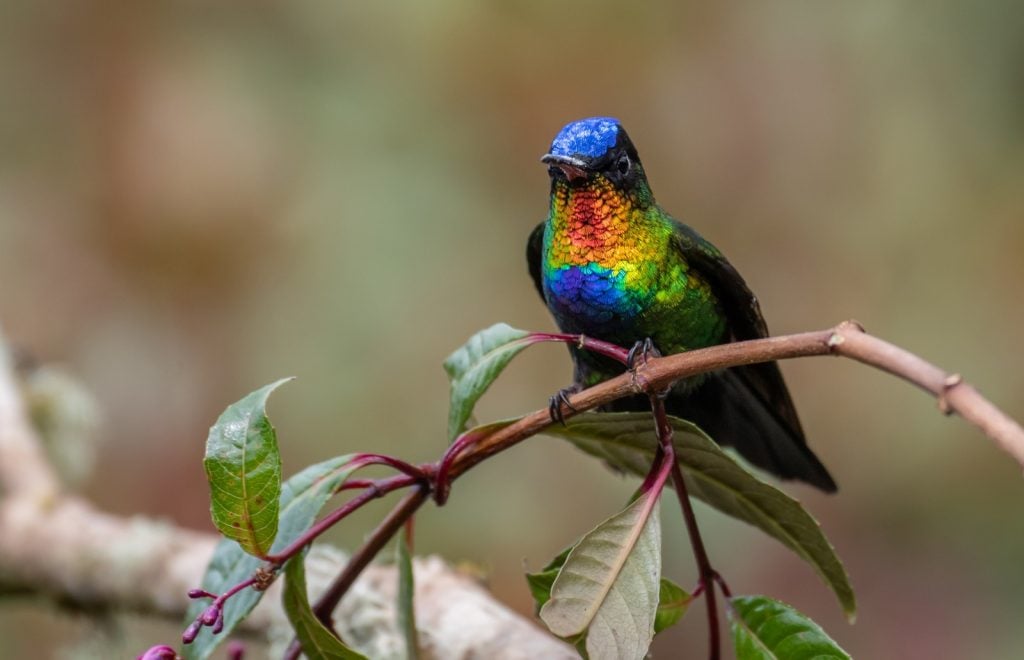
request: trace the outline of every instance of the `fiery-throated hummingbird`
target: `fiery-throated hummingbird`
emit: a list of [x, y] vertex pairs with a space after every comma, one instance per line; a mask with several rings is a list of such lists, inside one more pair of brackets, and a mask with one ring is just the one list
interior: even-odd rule
[[[617, 119], [596, 116], [567, 124], [556, 136], [543, 160], [551, 177], [549, 217], [532, 231], [527, 246], [528, 267], [536, 287], [562, 332], [581, 334], [627, 347], [649, 338], [662, 353], [676, 353], [723, 343], [769, 336], [758, 302], [739, 273], [713, 245], [663, 210], [655, 201], [635, 147]], [[719, 444], [731, 446], [752, 463], [784, 479], [799, 479], [830, 493], [836, 490], [835, 482], [807, 445], [796, 411], [776, 362], [730, 368], [675, 382], [664, 400], [668, 413], [695, 423]], [[576, 390], [623, 373], [624, 367], [608, 358], [571, 346]], [[605, 410], [642, 410], [650, 408], [646, 397], [638, 396], [612, 402]]]

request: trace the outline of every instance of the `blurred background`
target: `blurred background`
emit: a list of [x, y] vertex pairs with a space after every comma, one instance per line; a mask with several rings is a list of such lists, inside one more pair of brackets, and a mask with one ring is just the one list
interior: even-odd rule
[[[444, 450], [448, 386], [440, 362], [472, 333], [497, 321], [539, 331], [554, 327], [527, 276], [523, 253], [527, 234], [546, 213], [548, 180], [538, 159], [563, 123], [596, 113], [619, 116], [637, 144], [659, 202], [720, 246], [756, 290], [775, 334], [825, 328], [847, 318], [969, 379], [1014, 417], [1024, 419], [1021, 282], [1024, 277], [1024, 26], [1018, 2], [916, 4], [876, 0], [832, 6], [809, 3], [597, 2], [120, 2], [81, 0], [75, 3], [3, 3], [0, 21], [0, 320], [8, 340], [40, 361], [59, 363], [89, 387], [102, 414], [99, 464], [80, 490], [108, 511], [160, 517], [212, 531], [201, 459], [208, 427], [226, 405], [279, 376], [298, 376], [271, 403], [288, 474], [331, 455], [367, 449], [425, 462]], [[772, 539], [703, 507], [698, 511], [714, 563], [738, 593], [768, 593], [809, 613], [856, 658], [1019, 658], [1024, 652], [1024, 533], [1021, 471], [975, 428], [937, 414], [935, 401], [895, 379], [846, 361], [817, 359], [783, 365], [812, 445], [841, 485], [835, 498], [787, 484], [817, 517], [848, 567], [861, 607], [852, 627], [813, 571]], [[427, 508], [418, 519], [417, 553], [438, 553], [481, 573], [499, 598], [526, 614], [533, 608], [522, 576], [619, 508], [637, 481], [619, 478], [557, 440], [538, 437], [481, 466], [459, 481], [445, 510]], [[116, 657], [177, 638], [181, 627], [115, 617], [99, 620], [57, 610], [44, 599], [0, 601], [0, 657]], [[519, 358], [477, 409], [481, 422], [538, 409], [572, 375], [565, 348], [542, 345]], [[696, 606], [680, 626], [655, 642], [656, 657], [702, 657], [707, 642], [703, 609]], [[664, 512], [666, 572], [686, 587], [696, 577], [681, 519], [671, 501]], [[331, 541], [351, 549], [385, 510], [379, 506], [341, 526]]]

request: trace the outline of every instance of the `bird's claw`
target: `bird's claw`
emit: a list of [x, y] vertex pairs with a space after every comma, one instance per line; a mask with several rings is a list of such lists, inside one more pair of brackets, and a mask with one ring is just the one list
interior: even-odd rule
[[574, 386], [560, 390], [549, 398], [549, 414], [552, 421], [566, 426], [564, 416], [562, 410], [563, 405], [574, 413], [579, 412], [571, 403], [569, 399], [569, 395], [577, 392], [578, 388]]
[[[648, 384], [645, 378], [637, 372], [640, 367], [646, 365], [649, 357], [661, 357], [661, 353], [654, 344], [652, 338], [648, 337], [635, 343], [628, 353], [625, 366], [631, 375], [633, 387], [639, 392], [644, 392], [648, 391]], [[664, 391], [655, 393], [661, 398], [667, 397], [668, 387]]]
[[649, 358], [653, 357], [657, 358], [663, 356], [657, 348], [649, 336], [643, 340], [637, 341], [629, 351], [626, 360], [626, 367], [630, 372], [635, 372], [638, 367], [638, 358], [642, 360], [641, 364], [646, 364]]

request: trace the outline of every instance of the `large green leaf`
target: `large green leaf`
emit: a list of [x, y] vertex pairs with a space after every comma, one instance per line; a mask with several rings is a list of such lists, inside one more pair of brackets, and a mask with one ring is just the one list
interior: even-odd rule
[[[281, 492], [279, 533], [271, 550], [276, 553], [284, 549], [312, 525], [323, 506], [332, 495], [335, 489], [351, 472], [351, 455], [343, 455], [308, 467], [285, 482]], [[218, 545], [204, 575], [201, 586], [206, 591], [219, 594], [250, 577], [263, 561], [246, 553], [233, 541], [224, 538]], [[189, 660], [205, 660], [255, 606], [264, 593], [251, 589], [245, 589], [228, 600], [224, 609], [224, 629], [219, 635], [213, 635], [210, 628], [204, 627], [194, 642], [183, 647], [183, 655]], [[207, 600], [192, 600], [186, 615], [186, 622], [190, 623], [209, 605]]]
[[552, 586], [550, 599], [540, 609], [540, 617], [554, 634], [564, 638], [574, 638], [586, 633], [586, 653], [592, 660], [632, 658], [642, 659], [646, 654], [654, 634], [654, 622], [658, 606], [661, 564], [661, 535], [657, 505], [659, 493], [646, 494], [584, 536], [568, 555]]
[[396, 560], [398, 577], [397, 602], [398, 628], [404, 639], [407, 660], [417, 660], [420, 655], [414, 608], [414, 577], [411, 553], [407, 536], [403, 533], [398, 535], [396, 546]]
[[[671, 417], [678, 458], [689, 492], [725, 514], [753, 525], [781, 542], [814, 567], [835, 593], [847, 616], [853, 618], [856, 607], [854, 594], [845, 570], [818, 524], [796, 500], [754, 476], [742, 467], [692, 423]], [[640, 475], [646, 474], [653, 460], [657, 442], [652, 416], [646, 413], [587, 413], [567, 419], [565, 426], [551, 425], [545, 433], [565, 438], [588, 453], [603, 459], [613, 467]]]
[[211, 493], [211, 510], [213, 521], [222, 535], [238, 542], [246, 552], [261, 557], [266, 555], [277, 533], [281, 479], [281, 462], [274, 429], [265, 412], [266, 402], [271, 392], [289, 379], [282, 379], [255, 391], [228, 407], [209, 431], [204, 462]]
[[364, 656], [351, 649], [325, 627], [316, 617], [308, 601], [304, 568], [304, 553], [300, 553], [286, 562], [284, 569], [285, 579], [282, 601], [285, 612], [295, 632], [304, 654], [310, 660], [367, 660]]
[[737, 660], [850, 660], [850, 656], [814, 622], [790, 606], [763, 596], [732, 597], [729, 614]]
[[473, 335], [463, 346], [451, 354], [443, 363], [450, 381], [450, 402], [448, 426], [449, 439], [453, 440], [465, 429], [477, 401], [513, 358], [521, 351], [538, 340], [532, 339], [530, 333], [516, 329], [504, 323], [498, 323]]

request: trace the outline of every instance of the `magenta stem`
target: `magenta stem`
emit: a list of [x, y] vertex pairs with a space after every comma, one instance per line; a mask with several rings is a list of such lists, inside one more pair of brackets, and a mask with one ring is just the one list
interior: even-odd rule
[[409, 463], [393, 457], [385, 455], [368, 453], [356, 454], [349, 462], [354, 471], [370, 465], [386, 465], [408, 476], [422, 480], [426, 480], [426, 475], [422, 469]]
[[451, 466], [461, 453], [483, 438], [488, 436], [490, 432], [486, 431], [475, 433], [471, 431], [466, 432], [457, 437], [453, 443], [447, 449], [438, 463], [434, 478], [434, 498], [439, 507], [444, 505], [450, 493], [450, 485], [449, 474]]
[[580, 334], [552, 333], [531, 333], [529, 338], [539, 341], [559, 342], [574, 345], [580, 348], [606, 356], [625, 365], [628, 359], [629, 351], [617, 345]]
[[659, 446], [667, 456], [671, 456], [670, 467], [673, 481], [683, 514], [692, 548], [698, 567], [700, 578], [700, 585], [706, 593], [707, 612], [709, 629], [709, 659], [719, 660], [721, 652], [720, 648], [721, 644], [716, 599], [715, 582], [724, 583], [711, 565], [703, 542], [681, 470], [674, 456], [674, 446], [672, 442], [673, 429], [669, 422], [663, 401], [656, 394], [650, 397], [658, 431]]
[[412, 477], [402, 476], [375, 482], [364, 490], [317, 522], [279, 553], [268, 555], [263, 559], [279, 568], [285, 562], [334, 525], [370, 501], [383, 496], [398, 488], [406, 486], [415, 481]]

